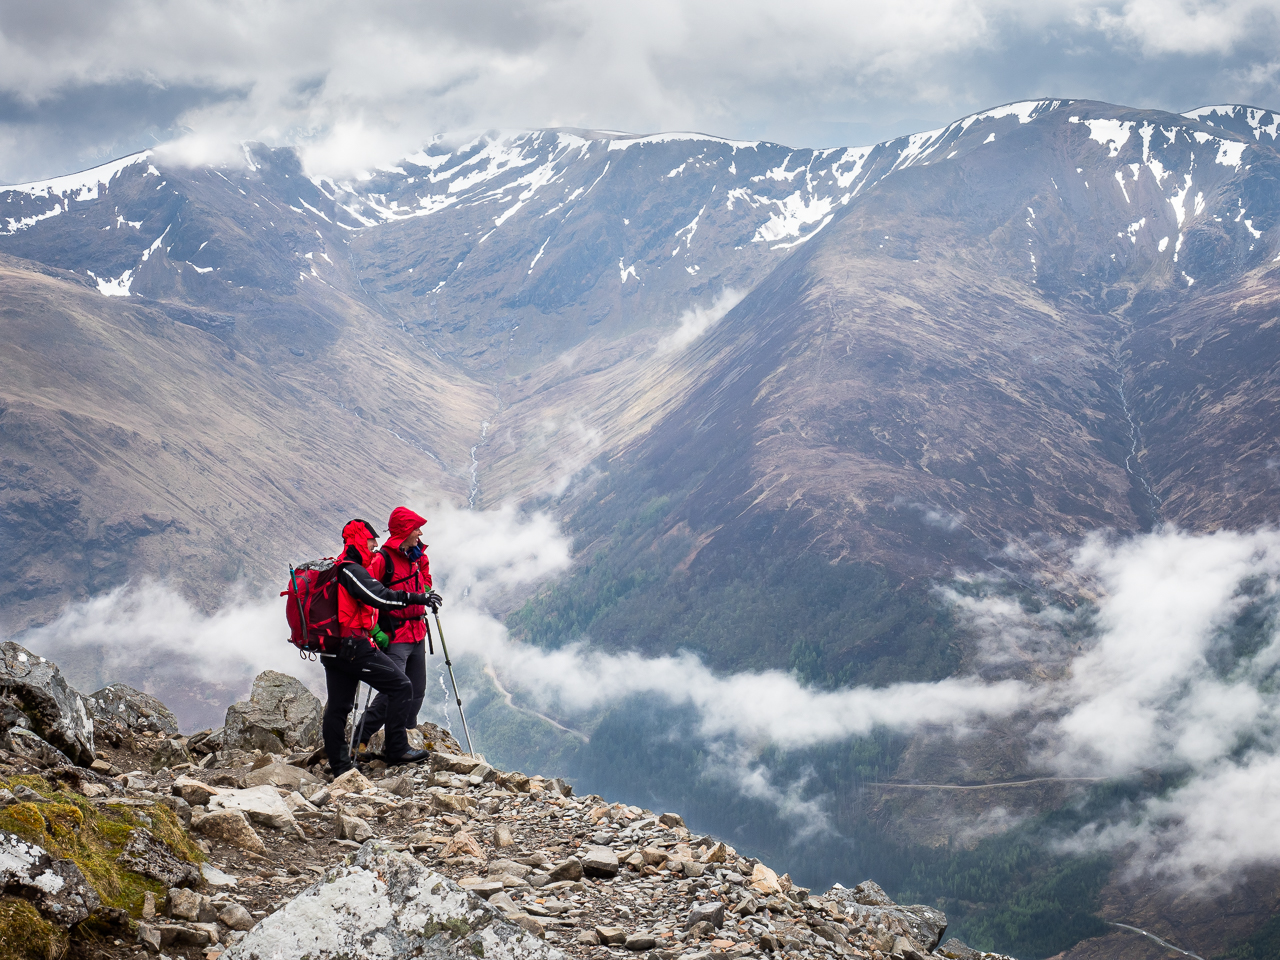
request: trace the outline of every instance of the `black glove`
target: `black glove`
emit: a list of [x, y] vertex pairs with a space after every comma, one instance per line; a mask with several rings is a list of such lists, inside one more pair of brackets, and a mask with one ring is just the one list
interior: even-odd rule
[[443, 604], [443, 596], [433, 591], [426, 596], [426, 604], [432, 610], [433, 614], [437, 613]]

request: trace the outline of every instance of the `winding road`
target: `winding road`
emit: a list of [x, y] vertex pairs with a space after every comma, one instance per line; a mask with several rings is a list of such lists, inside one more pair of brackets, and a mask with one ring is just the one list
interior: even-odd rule
[[533, 710], [515, 704], [511, 693], [504, 688], [491, 663], [486, 662], [484, 672], [492, 681], [495, 687], [503, 697], [507, 706], [515, 710], [540, 719], [586, 743], [590, 742], [589, 736], [579, 731], [570, 728], [550, 717]]
[[1082, 777], [1069, 778], [1065, 777], [1041, 777], [1022, 780], [962, 785], [882, 782], [870, 781], [864, 782], [864, 786], [888, 787], [906, 789], [933, 789], [964, 791], [969, 790], [979, 790], [1002, 787], [1014, 787], [1049, 782], [1075, 782], [1092, 783], [1101, 782], [1104, 778]]
[[1196, 953], [1182, 949], [1147, 931], [1127, 924], [1111, 921], [1106, 921], [1112, 926], [1135, 933], [1139, 934], [1152, 940], [1161, 946], [1194, 960], [1205, 960]]

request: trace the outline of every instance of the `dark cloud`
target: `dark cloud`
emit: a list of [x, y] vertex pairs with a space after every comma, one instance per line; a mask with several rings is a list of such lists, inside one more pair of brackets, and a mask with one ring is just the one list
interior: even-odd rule
[[178, 119], [195, 108], [244, 99], [246, 90], [217, 90], [183, 84], [163, 87], [134, 79], [117, 83], [74, 85], [33, 101], [8, 91], [0, 90], [0, 141], [8, 147], [5, 167], [0, 170], [0, 182], [15, 183], [82, 168], [149, 147], [178, 136], [184, 131]]
[[240, 138], [299, 144], [312, 167], [337, 173], [395, 159], [438, 132], [552, 126], [651, 131], [683, 129], [813, 146], [875, 141], [940, 124], [989, 105], [1042, 96], [1084, 98], [1176, 110], [1225, 101], [1280, 106], [1280, 33], [1273, 0], [1185, 0], [1174, 6], [1154, 0], [1061, 0], [1031, 5], [1010, 0], [916, 0], [911, 4], [808, 0], [782, 5], [766, 0], [651, 0], [642, 6], [607, 0], [369, 0], [286, 0], [256, 6], [191, 0], [68, 0], [53, 6], [0, 0], [0, 181], [54, 174], [182, 132], [179, 156], [197, 160], [233, 156], [227, 146]]

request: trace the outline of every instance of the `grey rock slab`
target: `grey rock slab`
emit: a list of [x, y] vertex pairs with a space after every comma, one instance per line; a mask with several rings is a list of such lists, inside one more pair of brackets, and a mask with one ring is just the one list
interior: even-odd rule
[[279, 761], [273, 761], [252, 771], [245, 776], [245, 787], [251, 787], [267, 785], [280, 787], [296, 791], [304, 784], [320, 783], [319, 778], [302, 768]]
[[566, 955], [504, 917], [501, 911], [410, 857], [374, 840], [363, 845], [348, 862], [331, 867], [320, 880], [272, 915], [265, 918], [225, 955], [225, 960], [334, 960], [341, 957], [384, 958], [419, 956], [447, 960], [482, 956], [487, 960], [560, 960]]
[[962, 941], [953, 937], [938, 947], [935, 952], [939, 955], [950, 960], [982, 960], [982, 954], [970, 947]]
[[509, 895], [505, 893], [496, 893], [488, 898], [488, 903], [503, 913], [506, 917], [511, 918], [523, 912], [515, 903]]
[[82, 697], [70, 685], [53, 662], [41, 657], [10, 641], [0, 644], [0, 693], [8, 693], [30, 722], [32, 731], [76, 763], [86, 766], [95, 759], [92, 721], [87, 714]]
[[871, 880], [866, 880], [856, 886], [844, 896], [854, 902], [871, 906], [897, 906], [894, 902], [877, 883]]
[[201, 873], [205, 883], [212, 887], [223, 887], [235, 889], [238, 885], [238, 879], [204, 862], [200, 867]]
[[374, 832], [366, 819], [340, 811], [334, 817], [334, 834], [337, 839], [351, 841], [359, 844], [374, 837]]
[[613, 877], [619, 873], [620, 867], [618, 857], [611, 848], [602, 846], [589, 846], [579, 856], [583, 871], [587, 876], [602, 877]]
[[598, 925], [594, 928], [594, 932], [600, 944], [609, 945], [621, 945], [625, 943], [626, 937], [625, 931], [620, 927]]
[[75, 863], [69, 860], [56, 860], [43, 848], [6, 831], [0, 831], [0, 894], [16, 895], [31, 900], [42, 915], [57, 926], [68, 928], [84, 920], [101, 907], [100, 900]]
[[235, 703], [228, 708], [223, 733], [223, 748], [228, 749], [253, 750], [281, 754], [298, 751], [318, 744], [323, 710], [321, 702], [296, 678], [268, 669], [255, 677], [249, 700]]
[[201, 870], [196, 866], [178, 859], [164, 842], [156, 838], [144, 828], [136, 828], [129, 833], [127, 841], [116, 862], [133, 872], [158, 881], [168, 887], [182, 887], [197, 884], [201, 878]]
[[489, 876], [508, 875], [522, 879], [528, 876], [532, 871], [532, 867], [507, 859], [497, 859], [489, 862], [488, 869]]
[[221, 789], [207, 801], [206, 806], [211, 813], [221, 810], [236, 810], [246, 815], [251, 821], [278, 829], [298, 830], [297, 824], [287, 804], [274, 787], [266, 785], [241, 789]]
[[73, 761], [60, 750], [29, 729], [21, 727], [14, 727], [8, 730], [8, 749], [14, 754], [40, 766], [50, 767], [71, 766]]
[[463, 756], [440, 752], [437, 752], [432, 759], [432, 770], [445, 770], [464, 775], [470, 774], [482, 765], [488, 766], [478, 759], [470, 756]]
[[391, 794], [404, 798], [412, 796], [414, 789], [414, 783], [411, 777], [404, 775], [396, 777], [386, 778], [378, 781], [377, 786], [381, 789]]
[[154, 952], [159, 952], [163, 945], [163, 936], [158, 926], [143, 922], [138, 924], [138, 942], [150, 948]]

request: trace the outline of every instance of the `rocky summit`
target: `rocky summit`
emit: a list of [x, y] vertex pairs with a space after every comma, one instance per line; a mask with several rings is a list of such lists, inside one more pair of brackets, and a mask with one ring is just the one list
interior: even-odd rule
[[[680, 816], [575, 793], [563, 780], [496, 769], [434, 724], [420, 724], [411, 738], [431, 751], [428, 763], [390, 768], [374, 757], [335, 780], [326, 774], [311, 707], [284, 674], [261, 676], [249, 701], [228, 708], [228, 728], [248, 715], [270, 725], [277, 740], [300, 748], [282, 754], [232, 743], [227, 728], [182, 737], [164, 727], [164, 705], [123, 685], [94, 695], [88, 766], [74, 764], [64, 752], [0, 749], [0, 957], [142, 957], [266, 960], [415, 956], [528, 960], [638, 956], [647, 960], [856, 957], [872, 960], [991, 957], [945, 937], [947, 918], [933, 907], [896, 905], [873, 880], [816, 894], [793, 883], [787, 873], [737, 851], [720, 838], [692, 833]], [[70, 691], [55, 665], [45, 660], [26, 688], [12, 683], [6, 734], [62, 729], [35, 687]], [[38, 703], [31, 718], [16, 704]], [[62, 702], [74, 714], [79, 698]]]

